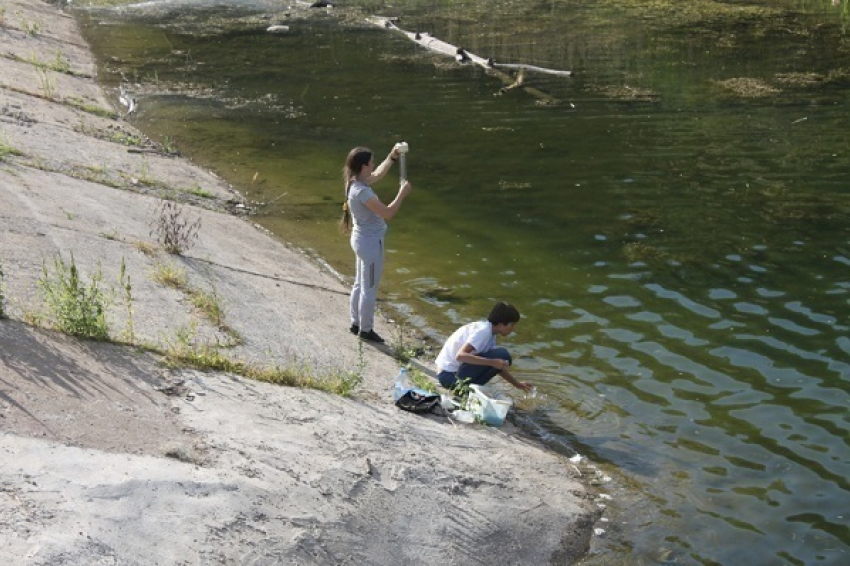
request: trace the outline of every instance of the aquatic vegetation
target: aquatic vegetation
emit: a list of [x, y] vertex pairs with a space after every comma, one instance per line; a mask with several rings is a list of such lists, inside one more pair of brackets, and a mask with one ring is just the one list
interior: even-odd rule
[[636, 242], [629, 242], [623, 246], [623, 253], [629, 262], [664, 262], [671, 258], [670, 254], [653, 246], [644, 243]]
[[599, 87], [595, 90], [604, 96], [614, 99], [630, 101], [654, 101], [660, 99], [660, 93], [647, 89], [625, 85], [616, 86], [612, 85]]
[[786, 87], [806, 88], [823, 85], [827, 78], [822, 74], [811, 72], [808, 73], [799, 72], [795, 73], [782, 73], [775, 76], [776, 81]]
[[715, 84], [724, 89], [730, 93], [743, 98], [759, 98], [773, 96], [781, 92], [780, 89], [771, 86], [765, 82], [758, 79], [750, 78], [735, 78], [719, 81], [715, 81]]
[[637, 231], [646, 233], [659, 232], [663, 232], [661, 225], [661, 215], [655, 210], [644, 209], [642, 210], [629, 210], [625, 216], [624, 219], [630, 231]]
[[739, 21], [749, 21], [755, 19], [763, 19], [774, 18], [785, 12], [782, 8], [775, 6], [729, 3], [711, 0], [684, 3], [673, 0], [628, 0], [624, 2], [616, 2], [624, 9], [633, 13], [643, 21], [666, 27], [677, 26], [693, 26], [713, 21], [722, 20], [725, 25]]
[[841, 203], [836, 200], [815, 195], [788, 195], [783, 198], [773, 199], [766, 203], [761, 213], [765, 220], [775, 224], [784, 224], [789, 222], [811, 224], [822, 229], [832, 225], [838, 227], [845, 226], [850, 218], [850, 202]]

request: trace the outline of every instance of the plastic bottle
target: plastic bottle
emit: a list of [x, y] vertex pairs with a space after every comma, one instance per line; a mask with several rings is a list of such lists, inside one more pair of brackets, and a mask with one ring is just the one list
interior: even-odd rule
[[395, 402], [410, 388], [408, 384], [406, 369], [405, 367], [402, 367], [399, 372], [393, 390], [393, 398]]

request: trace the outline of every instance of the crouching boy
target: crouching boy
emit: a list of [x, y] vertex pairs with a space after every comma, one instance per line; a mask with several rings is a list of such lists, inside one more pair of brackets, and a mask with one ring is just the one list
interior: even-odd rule
[[460, 381], [468, 380], [468, 384], [485, 385], [497, 374], [517, 388], [526, 391], [532, 390], [532, 385], [515, 379], [508, 369], [513, 360], [506, 348], [496, 347], [495, 336], [507, 336], [512, 333], [520, 318], [518, 310], [510, 304], [499, 302], [492, 309], [487, 319], [467, 324], [455, 331], [444, 344], [436, 360], [438, 379], [442, 386], [452, 390]]

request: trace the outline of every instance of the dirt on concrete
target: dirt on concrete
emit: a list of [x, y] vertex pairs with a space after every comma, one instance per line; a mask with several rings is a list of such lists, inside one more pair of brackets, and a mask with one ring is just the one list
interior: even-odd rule
[[[347, 332], [347, 286], [311, 259], [250, 223], [238, 194], [214, 175], [152, 144], [130, 125], [95, 81], [96, 66], [71, 17], [54, 4], [38, 1], [6, 0], [0, 28], [0, 257], [4, 319], [0, 319], [0, 565], [65, 564], [571, 564], [587, 551], [599, 507], [568, 460], [507, 423], [503, 428], [459, 424], [447, 418], [406, 413], [393, 407], [389, 390], [399, 366], [386, 349], [364, 346]], [[112, 299], [108, 314], [111, 342], [79, 340], [50, 329], [52, 321], [37, 284], [58, 258], [74, 263], [84, 277], [102, 274], [102, 287]], [[233, 375], [164, 366], [162, 352], [181, 345], [216, 345], [230, 358], [257, 365], [299, 367], [317, 376], [359, 375], [363, 380], [350, 398], [309, 389], [276, 386]], [[163, 196], [178, 202], [187, 218], [201, 221], [196, 242], [180, 255], [165, 253], [152, 232]], [[213, 297], [223, 314], [217, 319], [204, 314], [192, 298], [200, 294]], [[171, 269], [186, 276], [181, 287], [164, 284], [161, 274]], [[389, 321], [379, 320], [378, 333], [393, 335]]]

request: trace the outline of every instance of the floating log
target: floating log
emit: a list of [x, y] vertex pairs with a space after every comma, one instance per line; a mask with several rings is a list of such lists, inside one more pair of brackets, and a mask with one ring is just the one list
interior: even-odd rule
[[572, 71], [551, 69], [527, 64], [513, 64], [493, 63], [493, 65], [503, 69], [524, 69], [545, 74], [549, 74], [557, 76], [570, 77], [572, 76]]
[[[482, 67], [489, 75], [497, 77], [504, 82], [506, 86], [499, 90], [503, 92], [520, 87], [528, 93], [537, 98], [544, 104], [552, 104], [558, 101], [552, 96], [532, 87], [523, 86], [525, 70], [565, 77], [571, 77], [572, 71], [551, 69], [527, 64], [503, 64], [497, 63], [491, 58], [484, 58], [478, 55], [468, 52], [465, 48], [453, 45], [432, 36], [427, 32], [411, 32], [398, 27], [391, 18], [376, 16], [366, 18], [370, 23], [402, 34], [415, 43], [431, 51], [452, 57], [460, 63], [470, 63]], [[513, 77], [500, 69], [519, 70], [517, 77]]]

